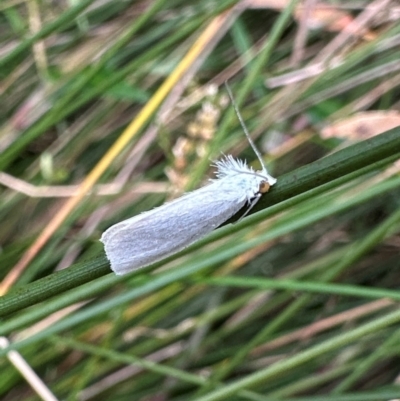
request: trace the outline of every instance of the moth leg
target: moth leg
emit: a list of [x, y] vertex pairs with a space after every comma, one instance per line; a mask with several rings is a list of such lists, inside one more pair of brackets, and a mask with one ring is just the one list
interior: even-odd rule
[[261, 193], [257, 193], [254, 197], [249, 206], [245, 212], [240, 218], [238, 221], [239, 222], [244, 218], [257, 203], [261, 197], [262, 195]]

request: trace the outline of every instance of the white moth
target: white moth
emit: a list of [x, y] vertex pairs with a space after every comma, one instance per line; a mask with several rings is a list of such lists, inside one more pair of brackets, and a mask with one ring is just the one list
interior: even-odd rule
[[165, 258], [185, 248], [206, 235], [226, 221], [247, 204], [249, 205], [245, 215], [269, 189], [277, 181], [267, 171], [262, 161], [261, 156], [253, 143], [239, 114], [238, 115], [248, 139], [263, 167], [261, 171], [254, 171], [245, 161], [234, 159], [230, 154], [214, 164], [217, 169], [216, 179], [211, 180], [210, 184], [154, 209], [140, 214], [116, 224], [107, 229], [102, 235], [101, 240], [104, 244], [106, 255], [110, 262], [112, 270], [118, 275], [125, 274]]

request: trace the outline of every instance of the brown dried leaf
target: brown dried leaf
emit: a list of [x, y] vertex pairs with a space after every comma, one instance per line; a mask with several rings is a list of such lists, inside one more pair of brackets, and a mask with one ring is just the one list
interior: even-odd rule
[[400, 113], [396, 111], [370, 111], [368, 112], [364, 112], [358, 113], [344, 120], [339, 121], [331, 125], [324, 128], [321, 132], [321, 136], [325, 139], [333, 137], [341, 138], [356, 141], [363, 140], [374, 136], [391, 129], [400, 126]]
[[308, 29], [324, 29], [335, 32], [340, 31], [344, 29], [353, 21], [353, 17], [346, 12], [338, 9], [331, 5], [320, 2], [313, 9], [305, 11], [307, 10], [303, 5], [297, 6], [294, 13], [294, 17], [298, 22], [303, 18], [303, 14], [306, 12], [308, 13], [307, 24]]

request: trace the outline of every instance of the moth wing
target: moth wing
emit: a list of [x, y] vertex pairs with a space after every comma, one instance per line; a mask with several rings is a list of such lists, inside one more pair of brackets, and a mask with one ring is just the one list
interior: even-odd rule
[[110, 261], [112, 270], [117, 274], [124, 274], [162, 259], [183, 249], [213, 230], [227, 220], [242, 208], [246, 202], [246, 198], [239, 190], [218, 190], [218, 181], [190, 193], [169, 203], [119, 223], [109, 228], [103, 235], [101, 239], [105, 246], [106, 255]]

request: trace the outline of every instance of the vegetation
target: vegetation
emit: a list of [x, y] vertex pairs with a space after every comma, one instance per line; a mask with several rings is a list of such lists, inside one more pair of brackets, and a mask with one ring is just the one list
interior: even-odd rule
[[[0, 398], [6, 400], [138, 400], [142, 401], [289, 400], [389, 400], [399, 399], [400, 273], [399, 243], [400, 219], [400, 115], [398, 111], [400, 8], [389, 0], [333, 3], [282, 1], [114, 1], [47, 2], [8, 0], [0, 4], [2, 126], [0, 140], [1, 291], [0, 306]], [[227, 97], [224, 81], [228, 81], [243, 118], [277, 183], [242, 220], [245, 209], [210, 235], [176, 255], [122, 277], [111, 273], [99, 237], [107, 227], [205, 184], [214, 174], [210, 163], [223, 153], [247, 160], [255, 169], [260, 168]]]

